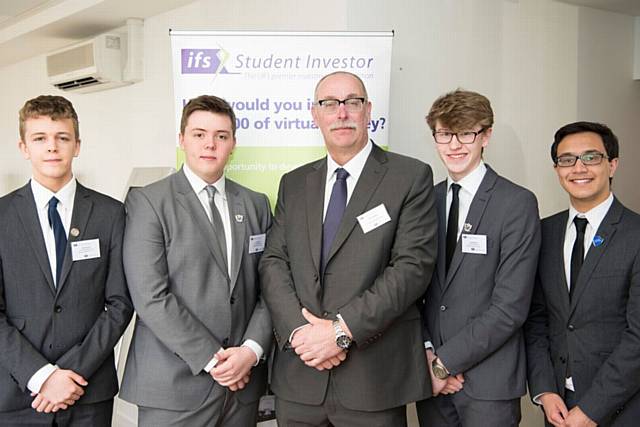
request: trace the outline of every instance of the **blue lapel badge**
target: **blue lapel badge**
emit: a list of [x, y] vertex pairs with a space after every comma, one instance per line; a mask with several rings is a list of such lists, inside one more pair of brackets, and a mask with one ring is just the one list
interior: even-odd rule
[[236, 222], [241, 223], [243, 222], [244, 218], [245, 217], [241, 214], [236, 214], [235, 217]]
[[595, 247], [599, 247], [604, 241], [604, 238], [598, 235], [595, 235], [593, 239], [593, 244]]

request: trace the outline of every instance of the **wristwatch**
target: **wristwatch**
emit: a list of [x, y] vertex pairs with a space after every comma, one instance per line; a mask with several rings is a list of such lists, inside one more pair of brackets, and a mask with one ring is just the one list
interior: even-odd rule
[[447, 379], [450, 375], [450, 374], [443, 364], [441, 363], [439, 358], [436, 357], [432, 362], [432, 370], [435, 377], [441, 380], [443, 380]]
[[339, 320], [333, 320], [332, 324], [334, 328], [336, 336], [336, 345], [341, 349], [345, 351], [349, 349], [352, 343], [352, 339], [345, 333], [340, 324]]

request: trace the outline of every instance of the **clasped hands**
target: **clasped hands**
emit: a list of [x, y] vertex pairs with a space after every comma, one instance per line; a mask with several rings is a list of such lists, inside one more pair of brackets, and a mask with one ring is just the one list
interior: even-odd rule
[[247, 385], [250, 379], [251, 369], [257, 362], [255, 353], [249, 347], [243, 346], [233, 347], [225, 349], [220, 349], [215, 356], [218, 361], [215, 367], [209, 373], [216, 382], [232, 391], [241, 390]]
[[[338, 347], [336, 343], [336, 334], [331, 320], [316, 317], [305, 308], [302, 308], [302, 314], [308, 323], [294, 332], [291, 342], [291, 346], [305, 364], [320, 371], [324, 370], [328, 370], [338, 366], [346, 359], [347, 355], [346, 351]], [[352, 336], [346, 324], [341, 321], [341, 325], [344, 331], [350, 336]]]
[[452, 394], [462, 390], [464, 381], [465, 381], [462, 372], [455, 375], [451, 375], [447, 378], [443, 380], [436, 377], [435, 376], [432, 369], [432, 363], [437, 357], [431, 349], [427, 349], [426, 352], [428, 367], [431, 379], [433, 396]]
[[76, 402], [84, 393], [83, 387], [87, 386], [88, 382], [80, 375], [71, 370], [60, 369], [58, 368], [52, 373], [42, 385], [39, 393], [30, 393], [34, 399], [31, 404], [32, 408], [39, 412], [49, 413], [61, 410], [65, 410]]
[[563, 400], [558, 394], [549, 392], [541, 395], [539, 399], [543, 407], [547, 421], [556, 427], [596, 427], [597, 424], [592, 420], [581, 410], [579, 406], [575, 406], [570, 410], [568, 410]]

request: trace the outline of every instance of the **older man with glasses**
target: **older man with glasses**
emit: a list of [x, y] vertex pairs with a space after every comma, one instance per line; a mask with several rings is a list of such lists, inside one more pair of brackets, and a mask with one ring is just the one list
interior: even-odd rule
[[435, 187], [439, 230], [437, 267], [424, 299], [423, 316], [423, 335], [434, 398], [419, 402], [417, 406], [420, 423], [422, 427], [453, 427], [518, 426], [520, 419], [520, 397], [526, 393], [526, 365], [523, 333], [521, 327], [526, 318], [530, 303], [540, 242], [540, 234], [537, 201], [532, 193], [500, 176], [482, 160], [482, 152], [488, 145], [492, 134], [493, 114], [489, 100], [479, 93], [457, 90], [436, 99], [427, 117], [438, 153], [448, 172], [448, 177]]
[[529, 317], [525, 326], [529, 386], [534, 402], [542, 405], [548, 424], [556, 426], [636, 426], [640, 415], [640, 291], [640, 216], [624, 207], [611, 191], [611, 181], [618, 167], [618, 139], [606, 125], [589, 122], [576, 122], [564, 126], [557, 131], [551, 149], [551, 155], [560, 184], [569, 196], [570, 208], [542, 220], [542, 245], [535, 289]]

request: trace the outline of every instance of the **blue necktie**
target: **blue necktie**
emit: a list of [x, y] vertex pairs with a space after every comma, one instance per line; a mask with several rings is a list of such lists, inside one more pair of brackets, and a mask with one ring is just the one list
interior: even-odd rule
[[347, 199], [347, 189], [346, 180], [349, 174], [344, 168], [336, 168], [336, 180], [333, 186], [323, 226], [323, 236], [321, 262], [321, 272], [324, 272], [328, 258], [330, 249], [342, 219], [345, 210]]
[[56, 280], [55, 284], [57, 288], [59, 280], [66, 248], [67, 240], [66, 234], [59, 214], [57, 208], [59, 201], [55, 196], [50, 199], [48, 206], [48, 217], [49, 223], [54, 233], [56, 252]]

